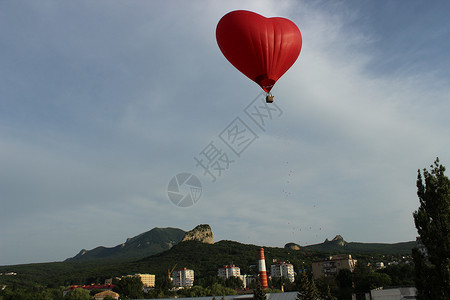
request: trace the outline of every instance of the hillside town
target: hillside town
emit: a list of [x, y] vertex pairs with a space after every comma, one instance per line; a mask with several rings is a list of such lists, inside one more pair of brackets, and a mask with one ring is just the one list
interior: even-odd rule
[[[187, 232], [172, 228], [164, 229], [156, 228], [132, 238], [128, 238], [124, 244], [109, 249], [117, 249], [116, 255], [121, 256], [124, 250], [131, 254], [130, 248], [144, 244], [150, 247], [149, 241], [160, 243], [165, 239], [170, 250], [163, 253], [173, 258], [165, 261], [169, 266], [165, 274], [148, 272], [144, 270], [154, 270], [161, 263], [158, 256], [145, 258], [155, 262], [154, 268], [145, 267], [142, 260], [137, 265], [138, 272], [112, 276], [105, 271], [98, 274], [101, 281], [87, 278], [70, 280], [71, 284], [67, 285], [61, 290], [63, 299], [110, 299], [175, 298], [215, 296], [226, 296], [224, 300], [232, 300], [257, 293], [258, 289], [267, 294], [268, 299], [287, 300], [295, 300], [298, 292], [305, 289], [314, 291], [324, 299], [332, 299], [324, 296], [334, 294], [340, 299], [370, 299], [374, 300], [395, 299], [415, 299], [416, 291], [411, 278], [412, 266], [410, 256], [377, 256], [378, 260], [364, 258], [360, 261], [353, 255], [340, 252], [330, 255], [321, 255], [319, 251], [310, 261], [308, 252], [304, 248], [292, 243], [286, 244], [284, 248], [267, 248], [250, 245], [246, 245], [231, 241], [221, 241], [214, 243], [213, 234], [209, 225], [202, 224]], [[351, 246], [338, 234], [332, 241], [327, 239], [321, 244], [316, 246], [323, 251], [327, 249], [340, 249]], [[95, 253], [98, 260], [98, 251], [82, 249], [78, 255], [67, 260], [68, 264], [81, 262], [88, 257], [87, 266], [92, 262], [91, 253]], [[14, 278], [24, 276], [19, 271], [9, 270], [0, 274], [0, 278]], [[423, 256], [428, 254], [419, 237], [414, 244]], [[227, 252], [234, 253], [230, 258], [229, 263], [221, 265], [217, 263]], [[239, 261], [239, 254], [248, 256], [243, 266], [232, 261]], [[204, 262], [209, 256], [206, 270], [200, 263], [194, 263], [192, 259]], [[2, 290], [5, 295], [11, 290], [11, 286], [2, 285]], [[179, 260], [189, 255], [192, 260]], [[179, 240], [172, 240], [174, 232]], [[288, 256], [295, 260], [291, 262]], [[405, 277], [399, 280], [398, 276]]]
[[[285, 284], [293, 284], [300, 277], [300, 273], [306, 273], [307, 270], [295, 270], [293, 264], [285, 261], [281, 261], [273, 260], [270, 265], [270, 272], [266, 272], [266, 263], [264, 255], [264, 249], [260, 247], [258, 255], [258, 275], [242, 274], [240, 267], [233, 264], [223, 265], [217, 269], [217, 277], [226, 280], [235, 278], [240, 280], [241, 283], [240, 288], [235, 290], [236, 295], [248, 295], [254, 292], [255, 287], [260, 286], [264, 289], [268, 290], [272, 293], [285, 293], [285, 298], [281, 297], [280, 300], [290, 300], [294, 293], [284, 290]], [[108, 297], [114, 299], [120, 299], [121, 295], [117, 291], [117, 283], [130, 279], [138, 280], [144, 293], [148, 293], [157, 288], [156, 274], [144, 274], [138, 273], [126, 275], [119, 277], [106, 279], [103, 284], [80, 285], [72, 285], [66, 288], [63, 292], [63, 297], [68, 296], [76, 290], [82, 289], [90, 292], [95, 300], [101, 300]], [[349, 254], [337, 254], [321, 260], [314, 261], [311, 266], [311, 277], [312, 282], [321, 280], [325, 278], [336, 278], [341, 271], [346, 270], [350, 272], [354, 271], [358, 261]], [[173, 292], [193, 289], [195, 285], [195, 270], [184, 267], [178, 268], [175, 266], [167, 274], [170, 281], [171, 290]], [[367, 293], [368, 299], [397, 299], [392, 296], [396, 295], [402, 299], [414, 299], [416, 292], [414, 287], [410, 286], [405, 287], [385, 288], [376, 288]], [[269, 287], [268, 282], [274, 283], [277, 280], [282, 283], [279, 290]], [[383, 261], [375, 264], [376, 269], [381, 269], [385, 267]], [[356, 299], [357, 295], [353, 295], [352, 299]], [[91, 291], [95, 291], [94, 295]]]

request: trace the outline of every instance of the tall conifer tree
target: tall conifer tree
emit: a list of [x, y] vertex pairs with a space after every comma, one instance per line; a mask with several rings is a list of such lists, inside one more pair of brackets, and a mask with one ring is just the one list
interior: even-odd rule
[[303, 269], [302, 273], [300, 274], [299, 281], [300, 279], [299, 286], [299, 291], [297, 295], [297, 300], [317, 300], [319, 297], [319, 293], [316, 286], [315, 285], [314, 281], [310, 281], [307, 274], [305, 270]]
[[257, 286], [255, 290], [254, 289], [253, 299], [256, 300], [266, 300], [266, 294], [263, 289], [258, 279], [258, 281]]
[[439, 163], [438, 157], [432, 166], [430, 166], [430, 171], [423, 169], [423, 178], [419, 169], [418, 173], [417, 186], [420, 205], [417, 211], [413, 213], [415, 224], [421, 240], [427, 251], [421, 252], [416, 249], [413, 252], [416, 274], [416, 287], [418, 291], [417, 299], [422, 300], [446, 300], [450, 299], [450, 179], [444, 175], [445, 167]]

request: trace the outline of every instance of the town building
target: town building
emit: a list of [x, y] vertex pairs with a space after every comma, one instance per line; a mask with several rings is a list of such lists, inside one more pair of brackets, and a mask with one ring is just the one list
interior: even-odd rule
[[151, 288], [155, 287], [155, 275], [151, 274], [137, 274], [133, 275], [136, 276], [140, 278], [143, 284], [143, 287], [146, 288]]
[[104, 300], [105, 298], [110, 299], [118, 300], [119, 298], [119, 294], [109, 290], [107, 290], [102, 292], [101, 292], [94, 295], [94, 300]]
[[97, 290], [111, 290], [116, 286], [112, 285], [104, 285], [92, 284], [90, 285], [73, 285], [63, 290], [63, 296], [64, 298], [67, 294], [76, 289], [79, 288], [85, 289], [90, 291]]
[[243, 287], [244, 289], [248, 288], [251, 284], [257, 280], [257, 278], [253, 275], [241, 275], [238, 277], [242, 280], [243, 284]]
[[[298, 292], [296, 290], [295, 292], [275, 293], [267, 293], [266, 295], [266, 299], [269, 300], [296, 300], [298, 296]], [[217, 299], [228, 300], [252, 300], [254, 296], [254, 295], [250, 293], [251, 294], [235, 295], [225, 295], [220, 297], [216, 297]], [[205, 296], [203, 297], [196, 297], [180, 298], [175, 299], [177, 300], [211, 300], [213, 296]], [[174, 300], [174, 298], [157, 298], [154, 300]]]
[[[364, 299], [379, 300], [404, 300], [408, 299], [411, 300], [416, 299], [417, 293], [417, 289], [411, 285], [407, 287], [390, 287], [386, 288], [380, 287], [381, 288], [372, 289], [371, 291], [364, 294]], [[352, 300], [360, 299], [356, 294], [352, 294]]]
[[172, 273], [172, 279], [174, 287], [192, 287], [194, 282], [194, 270], [184, 268], [177, 270]]
[[277, 263], [271, 265], [271, 277], [274, 278], [279, 278], [283, 277], [288, 279], [291, 283], [295, 281], [295, 274], [293, 265], [289, 263], [283, 262], [275, 262]]
[[312, 262], [312, 268], [313, 278], [316, 279], [323, 277], [336, 276], [341, 269], [347, 269], [353, 272], [357, 261], [356, 259], [353, 259], [351, 255], [341, 254], [343, 255], [337, 255], [331, 256], [323, 260]]
[[235, 266], [236, 265], [226, 265], [222, 267], [224, 268], [219, 268], [218, 271], [218, 276], [226, 279], [230, 277], [238, 277], [241, 275], [240, 272], [240, 268]]
[[155, 287], [155, 275], [151, 274], [143, 274], [137, 273], [133, 275], [128, 275], [121, 277], [136, 277], [140, 279], [143, 285], [143, 288], [144, 292], [147, 292]]

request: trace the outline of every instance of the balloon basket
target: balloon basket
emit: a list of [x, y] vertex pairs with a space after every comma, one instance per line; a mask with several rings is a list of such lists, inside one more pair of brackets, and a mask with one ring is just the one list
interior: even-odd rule
[[266, 95], [266, 103], [273, 103], [274, 96], [272, 94], [268, 93]]

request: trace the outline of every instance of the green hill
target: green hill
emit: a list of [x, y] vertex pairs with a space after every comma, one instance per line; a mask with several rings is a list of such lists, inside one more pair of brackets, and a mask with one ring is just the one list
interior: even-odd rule
[[[158, 276], [167, 276], [167, 272], [175, 266], [179, 268], [185, 267], [193, 269], [195, 273], [196, 283], [208, 277], [217, 275], [217, 269], [223, 265], [234, 264], [240, 267], [242, 274], [257, 274], [258, 256], [258, 251], [261, 246], [244, 244], [238, 242], [225, 240], [210, 244], [197, 241], [181, 241], [185, 235], [185, 231], [174, 228], [156, 228], [129, 239], [123, 244], [112, 248], [98, 247], [89, 251], [82, 251], [78, 255], [63, 262], [45, 263], [8, 266], [0, 266], [0, 273], [16, 272], [17, 276], [0, 276], [0, 284], [15, 285], [39, 284], [45, 286], [57, 286], [77, 284], [101, 283], [107, 278], [112, 278], [135, 273], [150, 273]], [[359, 261], [366, 262], [391, 261], [410, 254], [412, 248], [416, 246], [415, 242], [398, 243], [394, 244], [364, 243], [348, 243], [340, 236], [336, 236], [333, 240], [318, 244], [304, 247], [291, 243], [282, 248], [264, 246], [267, 269], [270, 271], [270, 264], [276, 260], [289, 262], [294, 265], [294, 269], [309, 268], [313, 260], [326, 258], [331, 255], [341, 253], [350, 254]]]
[[[167, 272], [175, 266], [179, 268], [185, 267], [193, 269], [195, 273], [196, 282], [208, 277], [217, 275], [217, 268], [227, 264], [234, 264], [240, 267], [242, 274], [257, 274], [258, 250], [261, 246], [244, 244], [232, 241], [220, 241], [214, 244], [207, 244], [196, 241], [184, 241], [165, 251], [139, 260], [128, 261], [108, 259], [79, 261], [71, 261], [41, 264], [32, 264], [0, 267], [0, 272], [16, 272], [17, 276], [2, 276], [0, 283], [5, 284], [15, 284], [20, 285], [28, 283], [37, 283], [45, 286], [50, 285], [90, 284], [103, 282], [107, 278], [138, 273], [150, 273], [158, 276], [167, 276]], [[303, 247], [299, 250], [271, 247], [264, 247], [267, 269], [270, 270], [270, 265], [274, 260], [287, 261], [293, 264], [296, 270], [304, 267], [309, 268], [313, 260], [322, 259], [330, 255], [329, 248], [324, 252]], [[365, 253], [350, 251], [348, 253], [360, 261], [370, 261], [374, 262], [392, 259], [379, 252]]]
[[400, 254], [407, 255], [411, 254], [411, 249], [417, 246], [417, 244], [415, 241], [396, 243], [391, 244], [385, 243], [369, 243], [351, 242], [347, 242], [338, 234], [334, 239], [330, 241], [327, 238], [323, 243], [311, 245], [304, 247], [312, 251], [326, 252], [341, 253], [375, 253], [389, 255], [393, 255]]
[[[243, 244], [231, 241], [221, 241], [214, 244], [207, 244], [196, 241], [186, 241], [178, 244], [166, 251], [139, 260], [129, 261], [106, 259], [97, 260], [75, 261], [9, 266], [0, 267], [0, 272], [17, 272], [16, 276], [4, 277], [0, 279], [0, 283], [9, 283], [2, 280], [13, 280], [16, 284], [30, 282], [46, 285], [55, 285], [86, 284], [102, 282], [107, 278], [138, 273], [150, 273], [159, 276], [167, 276], [167, 271], [176, 265], [178, 268], [185, 267], [194, 269], [196, 280], [217, 275], [217, 268], [227, 264], [234, 264], [240, 267], [242, 274], [257, 274], [258, 252], [260, 246]], [[292, 251], [282, 248], [265, 247], [265, 253], [267, 265], [275, 259], [289, 261], [297, 267], [303, 264], [310, 264], [313, 258], [321, 254], [313, 254], [306, 250]]]
[[153, 229], [132, 238], [128, 238], [125, 243], [110, 248], [106, 247], [100, 246], [91, 250], [82, 250], [75, 256], [66, 260], [67, 261], [82, 261], [110, 259], [137, 259], [149, 256], [169, 249], [180, 242], [187, 232], [177, 228], [153, 228]]

